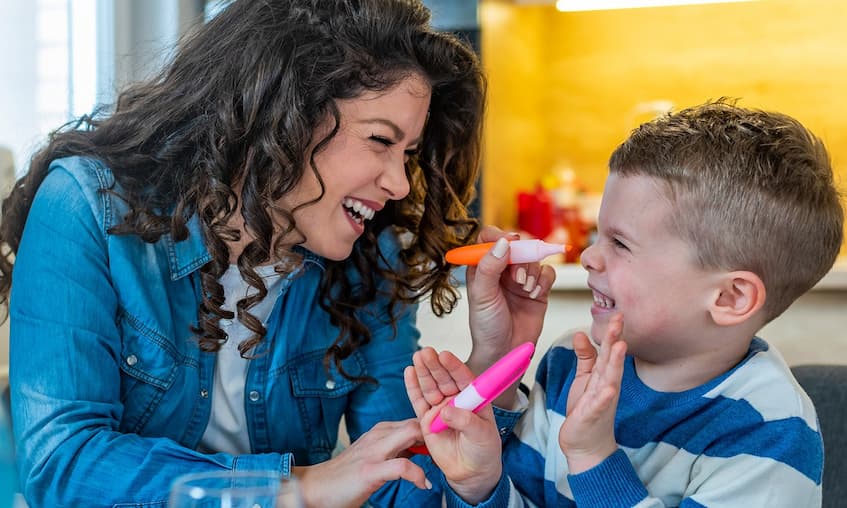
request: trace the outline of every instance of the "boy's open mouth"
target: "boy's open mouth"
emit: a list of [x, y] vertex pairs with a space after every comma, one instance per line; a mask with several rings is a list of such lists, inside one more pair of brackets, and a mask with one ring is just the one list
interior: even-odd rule
[[607, 309], [615, 309], [615, 301], [611, 298], [597, 291], [592, 289], [594, 304], [599, 307]]

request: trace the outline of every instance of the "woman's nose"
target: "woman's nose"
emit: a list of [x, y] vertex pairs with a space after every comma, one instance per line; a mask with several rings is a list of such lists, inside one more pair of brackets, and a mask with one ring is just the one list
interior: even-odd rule
[[388, 193], [390, 199], [397, 200], [402, 199], [408, 195], [410, 191], [410, 184], [406, 173], [405, 160], [401, 160], [400, 162], [392, 161], [379, 176], [378, 184], [382, 189]]

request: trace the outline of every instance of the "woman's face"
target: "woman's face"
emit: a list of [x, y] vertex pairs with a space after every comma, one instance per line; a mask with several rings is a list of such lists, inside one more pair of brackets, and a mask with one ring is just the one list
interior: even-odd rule
[[[294, 216], [298, 230], [305, 236], [304, 247], [316, 254], [332, 260], [342, 260], [350, 255], [354, 242], [363, 233], [365, 221], [372, 219], [391, 200], [402, 200], [409, 192], [409, 182], [406, 175], [405, 162], [418, 149], [427, 117], [431, 94], [431, 86], [421, 77], [414, 73], [386, 91], [376, 92], [368, 91], [356, 98], [338, 101], [340, 123], [338, 132], [320, 152], [315, 155], [315, 163], [325, 186], [325, 193], [319, 201], [296, 210]], [[281, 201], [289, 211], [320, 196], [320, 186], [314, 173], [307, 167], [302, 181]], [[331, 130], [332, 122], [328, 120], [317, 131], [313, 142], [319, 141]]]

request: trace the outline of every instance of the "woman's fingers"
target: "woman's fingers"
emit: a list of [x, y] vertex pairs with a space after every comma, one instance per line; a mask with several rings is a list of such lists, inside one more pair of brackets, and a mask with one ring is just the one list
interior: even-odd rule
[[555, 280], [555, 270], [552, 266], [535, 262], [517, 265], [511, 265], [512, 277], [516, 284], [518, 284], [523, 292], [527, 294], [530, 298], [535, 299], [542, 295], [546, 295], [550, 290]]
[[478, 238], [478, 242], [482, 243], [489, 242], [493, 242], [502, 237], [504, 237], [510, 241], [520, 239], [520, 234], [513, 232], [506, 232], [492, 225], [485, 225], [480, 231]]
[[[537, 263], [530, 263], [511, 265], [507, 268], [509, 278], [529, 296], [534, 299], [550, 290], [555, 279], [555, 271], [552, 266]], [[519, 240], [521, 236], [517, 233], [504, 231], [491, 225], [483, 227], [478, 237], [478, 242], [497, 242], [501, 237], [508, 241]], [[493, 249], [488, 255], [498, 259], [486, 261], [484, 258], [480, 263], [480, 268], [487, 274], [493, 275], [501, 273], [504, 269], [499, 254]]]
[[492, 298], [492, 295], [497, 295], [501, 277], [509, 267], [508, 263], [509, 247], [508, 240], [504, 237], [496, 239], [494, 246], [481, 259], [473, 271], [473, 277], [468, 280], [468, 290], [476, 293], [481, 301]]
[[533, 299], [537, 299], [541, 295], [547, 296], [551, 290], [556, 278], [556, 271], [552, 266], [544, 264], [546, 265], [539, 265], [540, 271], [538, 276], [536, 289], [529, 293]]
[[[381, 487], [387, 481], [403, 478], [424, 489], [431, 487], [422, 469], [404, 457], [404, 451], [410, 446], [423, 440], [419, 422], [416, 418], [391, 422], [380, 422], [361, 436], [337, 456], [329, 460], [313, 466], [297, 467], [295, 471], [304, 486], [304, 492], [308, 492], [312, 498], [309, 505], [333, 507], [361, 506], [371, 494]], [[340, 488], [327, 489], [326, 484], [330, 480]]]
[[353, 443], [350, 448], [357, 446], [377, 447], [373, 449], [368, 449], [366, 452], [369, 456], [372, 452], [381, 457], [395, 457], [397, 453], [422, 439], [418, 418], [411, 418], [406, 420], [394, 421], [384, 421], [378, 423]]
[[[375, 463], [399, 457], [409, 457], [408, 448], [421, 443], [424, 439], [420, 421], [420, 417], [405, 420], [389, 422], [380, 422], [354, 442], [336, 458], [340, 458], [347, 453], [347, 459], [364, 463]], [[417, 398], [412, 404], [417, 414], [424, 415], [431, 407], [421, 398]]]
[[425, 473], [422, 468], [406, 458], [397, 458], [378, 463], [368, 465], [362, 472], [363, 476], [378, 488], [386, 482], [400, 479], [404, 479], [412, 483], [421, 489], [431, 489], [432, 485], [426, 477]]

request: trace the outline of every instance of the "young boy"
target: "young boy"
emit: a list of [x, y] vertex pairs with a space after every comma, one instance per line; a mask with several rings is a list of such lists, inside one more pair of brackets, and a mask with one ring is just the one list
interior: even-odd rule
[[581, 257], [593, 295], [591, 336], [600, 344], [598, 353], [583, 333], [554, 344], [541, 361], [526, 413], [504, 444], [500, 468], [500, 442], [488, 409], [477, 414], [446, 406], [440, 414], [451, 429], [429, 435], [429, 424], [446, 397], [467, 384], [473, 375], [452, 354], [422, 350], [406, 373], [407, 390], [421, 421], [427, 446], [446, 477], [448, 505], [521, 506], [643, 506], [820, 507], [823, 447], [812, 403], [795, 381], [781, 355], [755, 334], [810, 288], [831, 268], [842, 242], [844, 214], [824, 145], [797, 121], [782, 114], [743, 109], [721, 99], [643, 124], [613, 153], [598, 222], [598, 239]]

